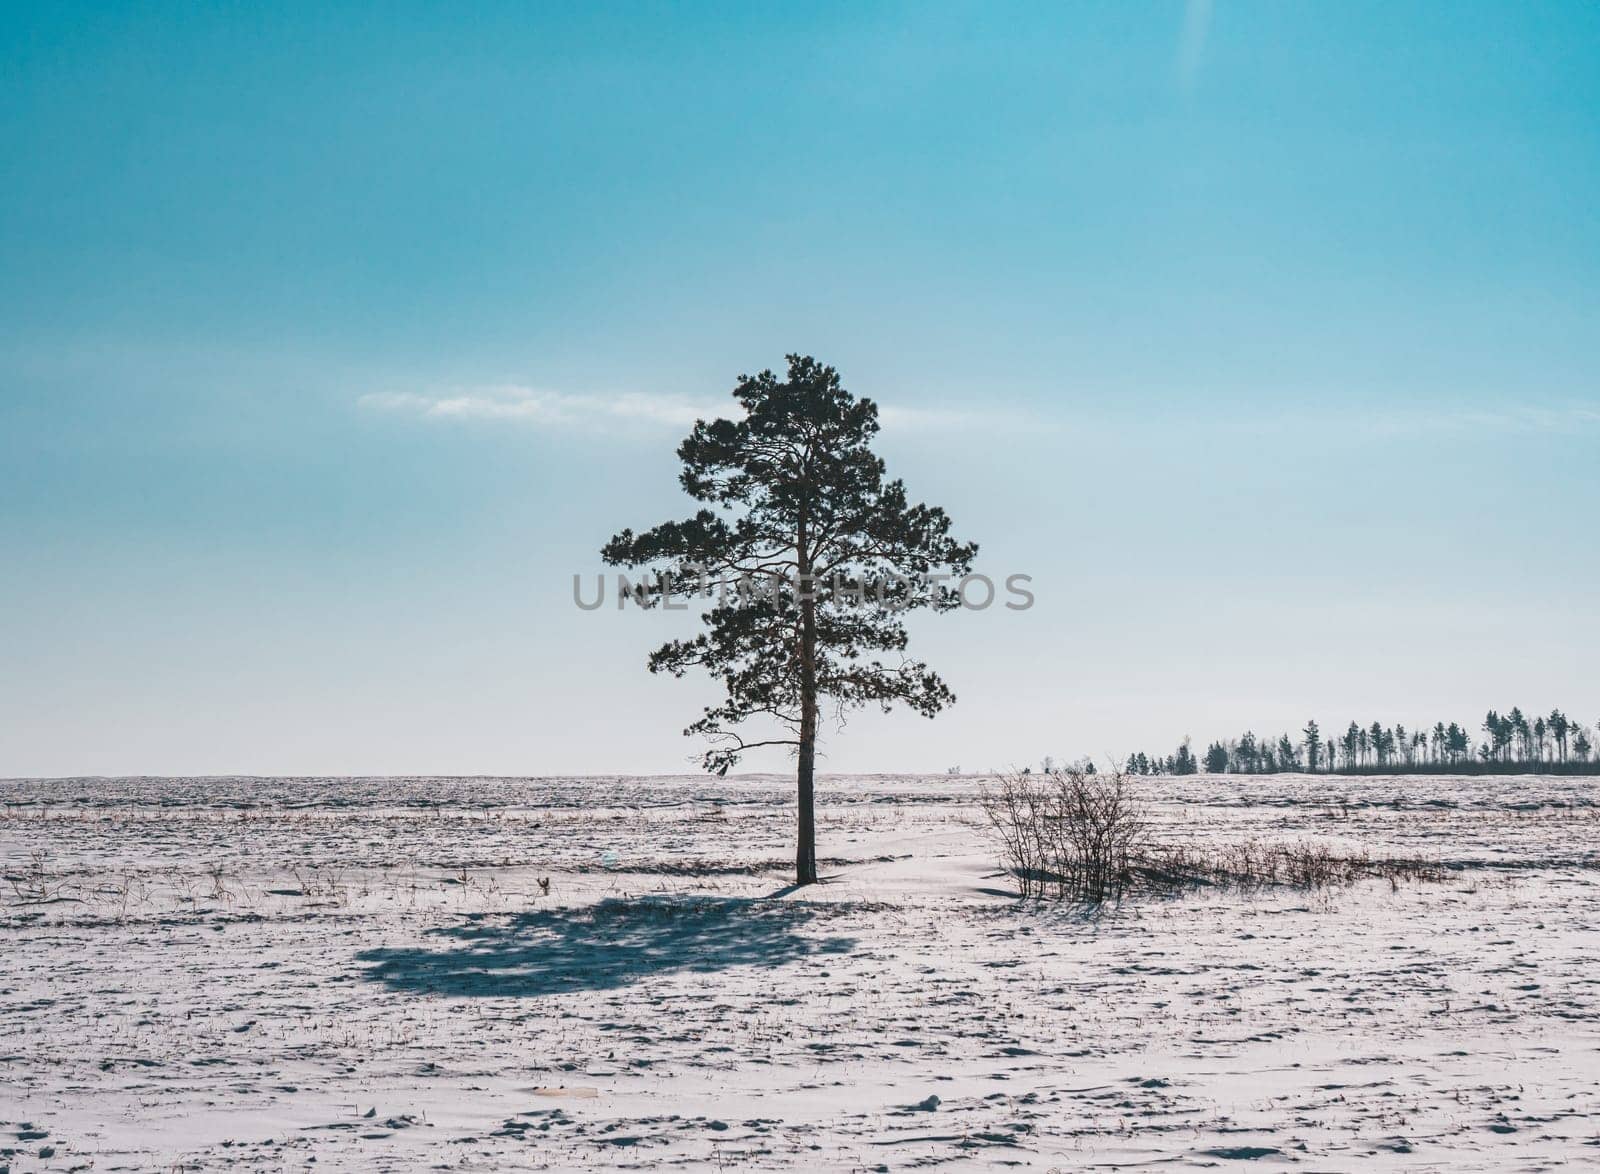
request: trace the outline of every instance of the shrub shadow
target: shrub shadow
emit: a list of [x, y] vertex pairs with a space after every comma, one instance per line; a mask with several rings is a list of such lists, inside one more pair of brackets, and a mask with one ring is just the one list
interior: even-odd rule
[[506, 916], [470, 915], [463, 923], [427, 930], [427, 936], [443, 940], [441, 948], [374, 948], [357, 953], [357, 962], [368, 964], [361, 977], [400, 991], [458, 996], [523, 997], [613, 989], [650, 977], [677, 972], [709, 973], [740, 966], [776, 967], [813, 956], [843, 954], [855, 946], [854, 938], [807, 936], [800, 931], [819, 911], [808, 905], [735, 898], [643, 899], [608, 898], [593, 906], [568, 910], [544, 910]]

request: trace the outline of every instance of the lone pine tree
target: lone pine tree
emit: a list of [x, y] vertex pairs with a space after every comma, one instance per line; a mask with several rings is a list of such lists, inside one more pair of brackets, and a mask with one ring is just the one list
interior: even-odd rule
[[[648, 669], [681, 677], [693, 667], [721, 678], [726, 696], [683, 732], [709, 738], [702, 765], [722, 775], [750, 748], [792, 746], [797, 759], [797, 884], [817, 881], [813, 800], [819, 710], [825, 700], [840, 714], [873, 703], [887, 710], [900, 703], [930, 718], [956, 699], [944, 682], [924, 664], [906, 657], [905, 613], [921, 606], [944, 612], [960, 605], [959, 591], [940, 580], [967, 574], [978, 547], [949, 537], [950, 521], [941, 508], [909, 503], [902, 481], [885, 479], [884, 463], [869, 447], [879, 429], [877, 405], [844, 389], [834, 368], [791, 354], [785, 380], [768, 371], [740, 378], [734, 392], [744, 418], [699, 420], [678, 449], [682, 489], [705, 506], [685, 521], [663, 523], [640, 535], [625, 529], [604, 546], [601, 556], [612, 565], [648, 571], [636, 596], [646, 607], [680, 599], [716, 599], [702, 614], [704, 630], [692, 639], [668, 641], [649, 656]], [[749, 719], [766, 719], [766, 730], [749, 740], [736, 728]]]

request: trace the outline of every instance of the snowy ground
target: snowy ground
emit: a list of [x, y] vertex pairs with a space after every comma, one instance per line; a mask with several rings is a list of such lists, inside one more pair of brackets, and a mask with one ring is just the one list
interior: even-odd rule
[[1443, 883], [1370, 882], [1328, 893], [1203, 891], [1133, 898], [1103, 915], [1017, 903], [977, 820], [974, 779], [836, 778], [825, 782], [820, 826], [825, 886], [788, 893], [789, 785], [780, 779], [0, 780], [0, 1170], [257, 1168], [908, 1169], [1297, 1166], [1305, 1170], [1590, 1168], [1600, 1163], [1600, 817], [1590, 780], [1199, 778], [1154, 782], [1166, 830], [1178, 836], [1317, 838], [1448, 865]]

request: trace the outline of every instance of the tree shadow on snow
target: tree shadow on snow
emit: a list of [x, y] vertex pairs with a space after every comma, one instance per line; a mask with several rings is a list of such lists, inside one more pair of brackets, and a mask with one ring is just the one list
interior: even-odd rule
[[362, 976], [395, 990], [457, 996], [524, 997], [618, 988], [642, 979], [675, 972], [708, 973], [739, 966], [776, 967], [805, 958], [847, 953], [856, 943], [846, 937], [807, 937], [799, 931], [818, 911], [805, 905], [732, 898], [698, 898], [681, 900], [609, 898], [591, 907], [567, 910], [543, 910], [508, 916], [470, 915], [464, 923], [428, 930], [427, 936], [442, 940], [441, 948], [376, 948], [359, 952], [356, 960], [370, 964]]

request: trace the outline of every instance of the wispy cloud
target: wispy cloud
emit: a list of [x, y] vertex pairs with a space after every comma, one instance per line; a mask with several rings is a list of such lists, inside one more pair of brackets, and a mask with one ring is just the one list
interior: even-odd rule
[[1181, 92], [1186, 95], [1192, 94], [1198, 80], [1212, 17], [1212, 0], [1186, 0], [1183, 26], [1179, 46], [1177, 65], [1177, 80]]
[[879, 404], [879, 420], [885, 428], [925, 431], [960, 431], [1006, 423], [1013, 419], [1013, 414], [1004, 410], [978, 412], [940, 407], [914, 407]]
[[1505, 404], [1480, 407], [1389, 409], [1354, 415], [1356, 426], [1381, 435], [1410, 435], [1424, 433], [1568, 433], [1600, 426], [1600, 409], [1580, 405], [1548, 406], [1521, 404]]
[[506, 385], [458, 390], [432, 395], [409, 392], [370, 393], [361, 397], [359, 404], [365, 408], [441, 420], [502, 420], [554, 426], [580, 426], [622, 421], [637, 421], [651, 424], [689, 426], [697, 419], [715, 416], [723, 405], [674, 396], [637, 393], [601, 394], [577, 394]]
[[[610, 394], [568, 393], [510, 385], [497, 385], [426, 394], [414, 392], [380, 392], [363, 395], [358, 402], [362, 408], [434, 420], [477, 420], [521, 422], [537, 426], [584, 428], [624, 422], [686, 428], [698, 419], [732, 415], [738, 406], [729, 399], [701, 400], [669, 395], [633, 392]], [[885, 427], [911, 431], [961, 431], [1001, 419], [995, 412], [978, 413], [948, 408], [880, 405], [880, 420]]]
[[1476, 405], [1446, 403], [1385, 406], [1359, 406], [1257, 413], [1229, 424], [1277, 434], [1314, 432], [1374, 439], [1395, 438], [1536, 435], [1572, 435], [1600, 429], [1600, 405], [1499, 402]]

